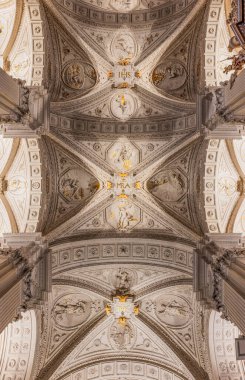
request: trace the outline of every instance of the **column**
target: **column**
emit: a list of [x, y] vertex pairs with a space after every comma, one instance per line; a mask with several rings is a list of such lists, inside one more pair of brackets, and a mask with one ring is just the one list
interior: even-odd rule
[[51, 269], [50, 254], [46, 244], [41, 242], [37, 243], [33, 242], [19, 248], [4, 248], [0, 250], [0, 333], [7, 325], [7, 324], [20, 317], [20, 312], [28, 309], [29, 308], [34, 308], [47, 299], [47, 295], [51, 288], [50, 277]]
[[245, 321], [244, 317], [245, 313], [245, 250], [242, 248], [231, 248], [231, 243], [229, 249], [220, 247], [213, 241], [205, 240], [196, 250], [194, 258], [194, 290], [199, 301], [207, 307], [215, 309], [222, 313], [223, 317], [231, 321], [245, 334]]
[[[244, 91], [238, 91], [238, 85], [234, 85], [234, 87], [239, 93], [234, 99], [234, 89], [232, 88], [231, 90], [227, 83], [221, 87], [216, 87], [208, 89], [206, 94], [199, 97], [200, 106], [199, 107], [199, 111], [202, 115], [202, 124], [205, 129], [205, 134], [207, 139], [241, 139], [245, 134], [245, 119], [237, 114], [236, 116], [236, 111], [240, 110], [241, 100], [244, 102]], [[241, 74], [244, 79], [243, 85], [245, 86], [245, 70]], [[240, 81], [240, 77], [236, 80]]]
[[0, 68], [0, 132], [6, 137], [10, 137], [27, 138], [46, 133], [49, 128], [49, 98], [47, 90], [42, 86], [25, 86], [21, 80], [18, 80], [11, 77]]

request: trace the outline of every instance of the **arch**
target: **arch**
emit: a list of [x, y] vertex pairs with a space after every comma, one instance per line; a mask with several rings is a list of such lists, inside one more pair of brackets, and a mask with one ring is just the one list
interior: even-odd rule
[[212, 311], [210, 316], [209, 325], [209, 341], [210, 357], [213, 371], [214, 375], [214, 379], [218, 379], [223, 380], [227, 379], [234, 380], [238, 379], [245, 380], [245, 367], [243, 361], [236, 361], [235, 348], [235, 338], [239, 336], [239, 331], [237, 327], [232, 324], [232, 323], [221, 318], [220, 314], [216, 311]]
[[11, 42], [13, 33], [15, 28], [16, 20], [18, 18], [17, 15], [19, 13], [18, 9], [20, 4], [17, 4], [16, 0], [2, 0], [0, 3], [0, 67], [2, 67], [3, 69], [4, 63], [4, 58], [7, 48]]
[[37, 333], [36, 316], [34, 311], [28, 311], [22, 314], [22, 318], [16, 322], [10, 323], [0, 335], [0, 368], [1, 378], [11, 380], [19, 378], [28, 380], [32, 378], [32, 368], [35, 355], [36, 345], [36, 335]]
[[91, 240], [86, 240], [75, 242], [60, 243], [52, 247], [52, 270], [54, 275], [59, 274], [68, 270], [83, 266], [91, 266], [95, 265], [112, 264], [116, 261], [122, 265], [125, 263], [133, 263], [165, 267], [176, 269], [188, 274], [192, 274], [193, 256], [193, 247], [186, 244], [182, 244], [175, 241], [168, 241], [157, 239], [147, 239], [141, 238], [140, 243], [134, 238], [127, 238], [121, 239], [109, 238], [105, 239], [94, 240], [91, 246]]
[[[127, 359], [126, 363], [123, 359], [121, 360], [105, 360], [75, 371], [67, 376], [58, 378], [61, 380], [81, 380], [85, 378], [88, 379], [93, 378], [93, 380], [106, 380], [117, 379], [122, 377], [125, 380], [148, 380], [152, 379], [157, 380], [186, 380], [185, 376], [175, 374], [168, 368], [161, 367], [155, 363], [147, 362], [138, 359], [132, 360]], [[95, 377], [91, 376], [95, 375]]]
[[[184, 380], [194, 380], [192, 373], [182, 360], [178, 356], [171, 345], [163, 339], [160, 339], [157, 334], [144, 325], [141, 320], [132, 320], [132, 338], [129, 344], [133, 346], [128, 350], [113, 349], [113, 338], [110, 334], [115, 327], [115, 323], [112, 317], [101, 320], [101, 324], [94, 327], [72, 350], [67, 349], [68, 355], [64, 356], [63, 360], [50, 377], [53, 380], [76, 379], [75, 374], [81, 372], [86, 379], [98, 378], [103, 377], [107, 378], [107, 373], [113, 378], [119, 376], [127, 377], [132, 375], [146, 377], [152, 379], [161, 380], [161, 375], [170, 374], [165, 380], [175, 380], [179, 379]], [[127, 370], [118, 371], [105, 371], [105, 366], [113, 362], [115, 363], [115, 368], [119, 369], [121, 363], [127, 364]], [[141, 366], [141, 370], [137, 371], [135, 365]], [[147, 341], [148, 345], [140, 344], [141, 340], [143, 342]], [[154, 372], [149, 370], [154, 368]], [[101, 340], [101, 344], [97, 343]], [[90, 372], [92, 368], [95, 370]]]
[[20, 139], [4, 138], [0, 135], [0, 226], [0, 238], [4, 233], [29, 232], [35, 232], [38, 224], [42, 190], [41, 187], [41, 161], [38, 140], [34, 138], [26, 139]]
[[237, 140], [226, 140], [210, 139], [206, 144], [206, 156], [204, 172], [204, 181], [203, 188], [206, 218], [206, 222], [209, 233], [236, 233], [245, 234], [245, 207], [244, 184], [245, 163], [244, 150], [244, 138]]
[[228, 146], [225, 140], [216, 140], [212, 139], [209, 140], [206, 155], [205, 166], [204, 189], [204, 195], [206, 219], [207, 226], [210, 233], [215, 233], [219, 232], [223, 233], [227, 232], [231, 216], [240, 198], [239, 184], [241, 179], [240, 176], [240, 170], [238, 171], [233, 159], [232, 158], [229, 151]]
[[[23, 11], [20, 18], [19, 13], [22, 2], [18, 1], [17, 4], [15, 16], [16, 21], [14, 30], [11, 38], [11, 42], [4, 54], [5, 63], [4, 68], [11, 76], [25, 81], [27, 85], [38, 86], [42, 84], [44, 63], [44, 42], [42, 20], [39, 0], [36, 0], [31, 3], [25, 3], [23, 7]], [[15, 31], [18, 27], [18, 32]]]
[[230, 37], [229, 31], [226, 22], [225, 5], [225, 1], [223, 0], [220, 1], [212, 0], [209, 7], [208, 11], [206, 31], [205, 40], [205, 80], [207, 86], [217, 86], [223, 81], [229, 80], [229, 75], [224, 74], [223, 71], [224, 67], [228, 65], [227, 60], [232, 54], [228, 49]]

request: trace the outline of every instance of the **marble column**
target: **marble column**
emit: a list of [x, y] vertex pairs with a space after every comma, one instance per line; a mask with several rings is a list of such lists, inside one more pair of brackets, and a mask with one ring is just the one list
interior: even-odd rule
[[25, 247], [17, 248], [4, 248], [0, 250], [0, 328], [0, 332], [11, 322], [15, 319], [20, 317], [20, 313], [30, 308], [34, 308], [46, 300], [47, 295], [51, 288], [50, 279], [50, 273], [51, 267], [50, 258], [50, 254], [46, 244], [32, 242]]
[[194, 290], [199, 301], [206, 307], [215, 309], [222, 313], [223, 317], [231, 321], [245, 334], [245, 321], [244, 317], [245, 313], [245, 249], [241, 248], [224, 248], [218, 245], [213, 241], [204, 241], [197, 249], [194, 256]]

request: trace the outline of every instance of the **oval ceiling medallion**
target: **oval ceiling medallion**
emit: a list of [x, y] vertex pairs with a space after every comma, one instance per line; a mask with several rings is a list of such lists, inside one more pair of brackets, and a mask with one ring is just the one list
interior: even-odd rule
[[63, 82], [69, 87], [73, 89], [81, 89], [83, 86], [85, 79], [84, 69], [82, 64], [79, 62], [73, 62], [69, 64], [64, 68], [62, 75]]
[[126, 121], [134, 115], [138, 107], [138, 103], [136, 97], [133, 95], [125, 92], [121, 92], [116, 94], [111, 98], [110, 105], [111, 114], [118, 119]]
[[163, 63], [159, 64], [154, 70], [152, 76], [152, 80], [154, 85], [160, 89], [165, 91], [169, 91], [176, 90], [183, 86], [185, 84], [187, 77], [187, 73], [185, 67], [181, 64], [177, 62], [173, 62], [169, 61], [171, 62]]
[[114, 10], [124, 12], [129, 12], [133, 10], [140, 5], [138, 0], [110, 0], [110, 5]]
[[127, 29], [116, 34], [111, 43], [110, 48], [110, 55], [114, 58], [115, 62], [118, 62], [123, 59], [130, 59], [131, 61], [135, 59], [137, 54], [137, 45], [135, 40], [132, 34]]

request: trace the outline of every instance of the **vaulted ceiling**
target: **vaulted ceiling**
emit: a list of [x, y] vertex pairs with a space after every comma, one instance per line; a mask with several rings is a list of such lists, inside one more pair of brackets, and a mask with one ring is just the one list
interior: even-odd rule
[[[192, 291], [192, 262], [193, 246], [203, 233], [199, 213], [201, 190], [199, 171], [201, 164], [200, 152], [203, 144], [197, 112], [196, 97], [200, 72], [199, 38], [205, 9], [204, 2], [115, 1], [44, 1], [44, 9], [48, 50], [50, 54], [46, 57], [46, 74], [45, 81], [50, 93], [50, 131], [40, 142], [43, 155], [43, 169], [45, 176], [44, 207], [39, 227], [52, 245], [53, 286], [47, 309], [42, 317], [43, 331], [36, 370], [38, 379], [122, 378], [191, 379], [206, 379], [211, 366], [205, 363], [206, 352], [203, 342], [204, 317]], [[127, 284], [126, 294], [139, 309], [139, 316], [130, 316], [125, 325], [120, 325], [114, 315], [105, 315], [106, 304], [111, 303]]]
[[[205, 0], [177, 0], [173, 1], [145, 0], [43, 0], [41, 10], [44, 45], [44, 74], [43, 83], [49, 94], [49, 129], [38, 141], [42, 165], [42, 202], [36, 231], [40, 231], [49, 243], [52, 257], [52, 291], [45, 304], [36, 314], [40, 329], [38, 337], [39, 343], [34, 360], [33, 374], [40, 380], [118, 379], [195, 380], [213, 379], [207, 338], [209, 315], [196, 300], [192, 285], [193, 248], [213, 222], [207, 223], [205, 213], [210, 211], [204, 199], [206, 195], [203, 180], [210, 157], [209, 147], [203, 136], [198, 95], [204, 88], [204, 51], [205, 22], [210, 12]], [[125, 324], [120, 324], [115, 316], [116, 297], [127, 295], [123, 302], [131, 313]], [[215, 146], [215, 165], [221, 167], [220, 158], [225, 151], [229, 161], [228, 149], [224, 141]], [[227, 202], [232, 210], [240, 195], [237, 190]], [[217, 224], [217, 228], [226, 229], [229, 210], [225, 210], [225, 220]], [[229, 162], [235, 181], [239, 181], [239, 175]], [[30, 69], [26, 78], [33, 84]], [[220, 170], [219, 182], [226, 175]], [[132, 312], [130, 302], [139, 312]], [[26, 7], [23, 15], [29, 16]], [[212, 204], [214, 211], [220, 207]]]

